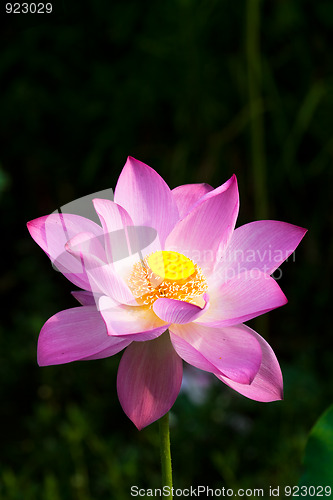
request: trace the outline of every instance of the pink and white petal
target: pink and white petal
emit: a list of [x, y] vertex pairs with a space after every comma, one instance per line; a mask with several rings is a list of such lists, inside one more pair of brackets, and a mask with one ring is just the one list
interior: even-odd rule
[[84, 262], [84, 266], [86, 270], [88, 269], [107, 264], [106, 255], [104, 247], [101, 242], [101, 237], [96, 237], [93, 233], [87, 232], [79, 233], [69, 240], [65, 245], [65, 250], [82, 262]]
[[129, 277], [134, 265], [141, 260], [148, 254], [161, 249], [157, 233], [155, 229], [144, 226], [134, 226], [131, 218], [125, 209], [121, 206], [109, 200], [95, 199], [93, 201], [96, 211], [100, 218], [104, 231], [105, 242], [107, 258], [108, 262], [113, 264], [115, 270], [125, 280]]
[[99, 301], [99, 309], [106, 325], [108, 335], [116, 337], [129, 338], [133, 341], [142, 341], [151, 340], [158, 337], [167, 330], [169, 324], [163, 321], [150, 309], [144, 306], [130, 307], [132, 306], [116, 306], [110, 297], [102, 296]]
[[238, 214], [239, 200], [236, 177], [234, 175], [228, 182], [203, 196], [185, 217], [178, 222], [168, 237], [165, 246], [166, 250], [176, 251], [185, 255], [191, 259], [200, 266], [204, 274], [210, 273], [219, 257], [220, 252], [228, 243], [233, 231]]
[[153, 305], [153, 309], [157, 316], [164, 321], [170, 324], [172, 323], [179, 324], [185, 324], [195, 320], [201, 316], [206, 311], [209, 306], [209, 298], [207, 294], [204, 294], [204, 300], [205, 304], [203, 308], [200, 307], [191, 303], [179, 300], [164, 298], [160, 298], [155, 301]]
[[96, 286], [101, 293], [109, 296], [114, 300], [121, 304], [125, 304], [133, 306], [137, 306], [138, 305], [132, 293], [123, 279], [114, 269], [111, 263], [105, 266], [97, 267], [88, 271], [88, 275], [92, 284], [92, 287]]
[[236, 183], [238, 206], [239, 204], [239, 200], [237, 182], [236, 176], [234, 173], [228, 180], [218, 187], [214, 189], [210, 190], [206, 190], [208, 191], [200, 198], [195, 202], [194, 207], [199, 205], [200, 204], [204, 201], [212, 197], [216, 196], [217, 193], [221, 193], [226, 191]]
[[76, 300], [78, 300], [79, 303], [84, 306], [95, 306], [98, 304], [98, 300], [100, 296], [101, 295], [96, 295], [91, 292], [78, 290], [80, 291], [72, 291], [71, 293]]
[[249, 332], [243, 330], [239, 325], [227, 328], [210, 328], [194, 323], [183, 325], [172, 325], [170, 328], [170, 335], [172, 343], [179, 356], [187, 362], [198, 368], [218, 374], [239, 383], [246, 384], [250, 384], [259, 370], [261, 364], [262, 354], [260, 345], [256, 338], [252, 336]]
[[220, 373], [220, 370], [211, 362], [197, 349], [191, 345], [190, 341], [187, 341], [186, 336], [182, 336], [180, 328], [176, 326], [178, 325], [174, 325], [169, 329], [171, 341], [175, 350], [180, 357], [189, 364], [201, 370], [213, 373]]
[[167, 413], [173, 405], [179, 393], [182, 379], [182, 361], [172, 347], [168, 333], [150, 342], [134, 342], [126, 349], [120, 361], [117, 378], [117, 388], [119, 401], [125, 413], [135, 425], [140, 430], [157, 420]]
[[120, 351], [130, 343], [130, 340], [108, 337], [105, 324], [100, 314], [94, 306], [83, 306], [62, 311], [51, 317], [43, 326], [38, 340], [37, 359], [40, 366], [54, 365], [66, 363], [82, 359], [96, 355], [108, 348], [108, 357]]
[[176, 223], [179, 218], [177, 206], [171, 191], [168, 186], [159, 174], [147, 165], [131, 157], [129, 157], [119, 177], [115, 191], [115, 202], [125, 208], [131, 217], [135, 225], [152, 227], [157, 231], [162, 247], [166, 238]]
[[183, 218], [189, 212], [196, 202], [197, 202], [206, 194], [214, 189], [213, 187], [205, 183], [199, 184], [190, 184], [179, 186], [173, 189], [172, 193], [175, 199], [178, 209], [180, 218]]
[[262, 355], [262, 359], [260, 367], [254, 379], [250, 385], [241, 384], [226, 378], [219, 374], [215, 374], [220, 380], [233, 389], [248, 398], [262, 402], [269, 402], [283, 399], [283, 380], [281, 370], [275, 354], [269, 344], [256, 332], [245, 325], [239, 325], [239, 328], [246, 330], [256, 338], [261, 345]]
[[287, 299], [276, 281], [270, 276], [255, 270], [242, 273], [231, 279], [221, 284], [214, 289], [210, 288], [210, 308], [196, 321], [201, 324], [212, 327], [222, 327], [229, 326], [241, 323], [281, 306], [287, 304]]
[[77, 286], [84, 289], [90, 290], [90, 285], [84, 268], [81, 262], [65, 251], [65, 246], [66, 242], [81, 232], [86, 232], [93, 233], [98, 238], [102, 236], [103, 232], [102, 228], [92, 221], [81, 216], [70, 214], [51, 214], [28, 222], [27, 225], [30, 234], [37, 244], [41, 247], [51, 260], [55, 267], [61, 272], [73, 283]]
[[132, 275], [134, 266], [145, 259], [146, 257], [155, 252], [162, 250], [159, 237], [155, 229], [147, 226], [135, 226], [133, 225], [118, 231], [114, 233], [115, 237], [118, 241], [116, 258], [112, 264], [116, 272], [121, 276], [123, 280], [127, 282]]
[[132, 219], [124, 208], [113, 201], [100, 199], [94, 199], [93, 202], [95, 209], [100, 219], [104, 232], [106, 253], [108, 262], [111, 263], [128, 257], [131, 253], [129, 246], [128, 238], [126, 233], [127, 227], [133, 225]]
[[66, 250], [83, 264], [90, 284], [90, 289], [95, 293], [108, 295], [118, 302], [124, 304], [131, 304], [136, 305], [136, 302], [129, 288], [122, 278], [115, 270], [112, 264], [107, 263], [95, 254], [100, 255], [99, 247], [100, 243], [95, 239], [90, 239], [86, 233], [81, 233], [67, 242], [65, 246]]
[[308, 230], [288, 223], [272, 220], [257, 221], [241, 226], [235, 230], [222, 258], [216, 268], [216, 273], [223, 279], [227, 279], [245, 270], [257, 269], [267, 274], [273, 273], [294, 251]]

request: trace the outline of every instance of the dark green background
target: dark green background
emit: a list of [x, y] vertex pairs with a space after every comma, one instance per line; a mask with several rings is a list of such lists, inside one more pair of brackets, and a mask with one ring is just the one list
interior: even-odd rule
[[[289, 299], [288, 305], [267, 315], [268, 319], [249, 323], [268, 338], [281, 363], [285, 384], [285, 402], [266, 404], [246, 400], [213, 379], [204, 404], [195, 404], [187, 394], [180, 395], [172, 410], [172, 447], [175, 487], [203, 484], [211, 487], [250, 488], [297, 484], [302, 471], [301, 462], [308, 432], [322, 412], [332, 401], [332, 350], [329, 294], [332, 278], [333, 63], [330, 37], [333, 27], [333, 5], [331, 1], [272, 0], [260, 2], [260, 21], [257, 26], [246, 17], [256, 12], [256, 1], [197, 0], [149, 1], [56, 1], [51, 15], [5, 14], [5, 3], [1, 3], [0, 94], [0, 191], [2, 238], [0, 370], [1, 390], [0, 500], [128, 499], [131, 485], [160, 487], [160, 474], [157, 423], [139, 433], [123, 413], [115, 392], [116, 373], [120, 355], [105, 360], [38, 369], [36, 361], [36, 343], [41, 326], [55, 312], [77, 305], [70, 295], [71, 285], [52, 268], [46, 256], [32, 240], [25, 227], [27, 221], [46, 214], [83, 195], [114, 186], [128, 154], [154, 167], [172, 187], [189, 182], [207, 182], [217, 187], [236, 172], [242, 201], [238, 225], [261, 217], [287, 221], [310, 229], [293, 260], [283, 265], [279, 283]], [[257, 36], [261, 52], [250, 50]], [[249, 80], [255, 83], [249, 96]]]

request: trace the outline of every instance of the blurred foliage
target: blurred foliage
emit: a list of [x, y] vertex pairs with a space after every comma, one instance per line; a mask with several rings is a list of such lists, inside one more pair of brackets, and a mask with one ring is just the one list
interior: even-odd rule
[[332, 475], [333, 465], [333, 406], [332, 404], [319, 419], [311, 431], [307, 442], [304, 463], [304, 472], [300, 484], [309, 488], [308, 495], [303, 495], [306, 499], [314, 496], [310, 486], [330, 486], [333, 496], [333, 479]]
[[0, 332], [1, 421], [0, 500], [53, 500], [128, 499], [131, 485], [159, 487], [160, 475], [157, 424], [138, 432], [123, 413], [116, 397], [115, 383], [119, 355], [109, 359], [40, 369], [36, 364], [36, 341], [43, 322], [58, 311], [75, 305], [70, 284], [51, 268], [47, 258], [29, 237], [25, 223], [79, 197], [114, 185], [128, 154], [154, 167], [173, 188], [181, 183], [202, 182], [219, 185], [236, 172], [242, 200], [238, 225], [255, 219], [255, 188], [260, 179], [252, 173], [250, 128], [254, 112], [262, 118], [265, 164], [265, 187], [268, 203], [268, 217], [308, 227], [309, 231], [293, 259], [284, 264], [279, 282], [291, 302], [285, 308], [269, 313], [265, 331], [281, 363], [285, 384], [285, 402], [265, 404], [249, 401], [216, 382], [206, 389], [204, 402], [197, 403], [184, 390], [173, 407], [171, 431], [175, 486], [206, 484], [212, 487], [261, 487], [298, 484], [307, 434], [323, 410], [332, 402], [332, 347], [329, 310], [332, 275], [332, 245], [333, 65], [330, 42], [333, 25], [333, 4], [328, 0], [273, 0], [260, 3], [261, 20], [259, 26], [261, 73], [257, 80], [258, 100], [249, 103], [247, 66], [246, 3], [221, 0], [119, 1], [55, 2], [52, 15], [12, 15], [1, 13], [0, 94], [1, 115], [0, 194], [3, 233], [2, 310]]

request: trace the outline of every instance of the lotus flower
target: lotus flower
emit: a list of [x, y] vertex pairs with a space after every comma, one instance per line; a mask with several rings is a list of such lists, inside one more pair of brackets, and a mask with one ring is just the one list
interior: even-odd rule
[[93, 203], [101, 225], [78, 215], [68, 214], [54, 214], [36, 219], [27, 224], [31, 236], [67, 278], [82, 290], [72, 293], [81, 305], [55, 314], [43, 325], [38, 342], [38, 362], [41, 366], [104, 358], [125, 350], [120, 361], [117, 378], [118, 397], [124, 411], [139, 430], [163, 416], [174, 404], [182, 383], [183, 360], [197, 368], [210, 372], [227, 385], [241, 394], [254, 400], [265, 402], [283, 399], [283, 385], [281, 371], [273, 350], [262, 337], [243, 322], [285, 304], [287, 299], [277, 283], [270, 275], [295, 249], [307, 230], [290, 224], [272, 220], [252, 222], [235, 229], [239, 206], [236, 175], [216, 189], [206, 184], [188, 184], [171, 190], [158, 173], [144, 163], [129, 157], [117, 183], [114, 200], [94, 199]]

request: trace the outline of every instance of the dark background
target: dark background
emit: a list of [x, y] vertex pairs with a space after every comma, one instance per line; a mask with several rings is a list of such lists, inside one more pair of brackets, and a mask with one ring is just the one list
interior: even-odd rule
[[25, 223], [82, 196], [113, 186], [129, 154], [157, 169], [172, 188], [184, 183], [207, 182], [216, 187], [236, 172], [242, 201], [238, 225], [257, 219], [274, 218], [310, 229], [293, 259], [283, 265], [280, 284], [290, 301], [286, 306], [250, 324], [268, 339], [277, 354], [284, 374], [285, 402], [265, 404], [247, 400], [208, 375], [211, 385], [199, 390], [208, 380], [199, 371], [188, 371], [187, 379], [191, 389], [182, 392], [171, 412], [171, 432], [175, 487], [204, 484], [211, 487], [250, 488], [297, 484], [302, 473], [302, 458], [309, 430], [332, 401], [332, 352], [329, 295], [332, 273], [333, 58], [332, 53], [333, 5], [331, 1], [290, 0], [255, 1], [198, 0], [146, 1], [96, 0], [76, 2], [56, 0], [52, 14], [5, 14], [5, 3], [1, 3], [0, 94], [0, 190], [2, 242], [0, 361], [0, 498], [7, 500], [130, 499], [130, 486], [160, 487], [160, 472], [157, 423], [139, 432], [123, 413], [116, 396], [115, 383], [120, 355], [104, 360], [38, 369], [36, 361], [36, 344], [41, 325], [57, 311], [77, 305], [69, 293], [72, 287], [53, 267], [28, 234]]

